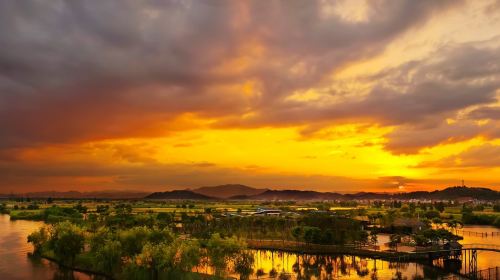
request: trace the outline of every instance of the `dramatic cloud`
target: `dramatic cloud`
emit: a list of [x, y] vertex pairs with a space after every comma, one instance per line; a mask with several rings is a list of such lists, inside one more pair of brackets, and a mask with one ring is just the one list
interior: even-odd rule
[[[358, 179], [338, 176], [306, 175], [287, 174], [270, 172], [264, 173], [255, 172], [254, 168], [222, 168], [211, 165], [189, 164], [150, 164], [139, 167], [113, 166], [94, 164], [72, 164], [64, 166], [56, 165], [21, 164], [8, 166], [0, 164], [0, 172], [6, 174], [0, 183], [0, 187], [4, 192], [19, 191], [26, 185], [37, 185], [31, 190], [55, 190], [59, 189], [72, 190], [82, 187], [88, 190], [114, 189], [118, 186], [123, 190], [142, 190], [145, 186], [147, 190], [168, 190], [201, 186], [226, 184], [235, 182], [252, 186], [276, 189], [313, 189], [321, 191], [329, 191], [350, 192], [357, 191], [361, 188], [394, 192], [401, 190], [400, 186], [411, 190], [443, 183], [433, 179], [417, 180], [400, 177], [385, 177], [369, 179]], [[72, 183], [68, 183], [67, 178], [73, 178]], [[88, 180], [89, 176], [93, 180]]]
[[[189, 113], [210, 117], [240, 115], [245, 112], [274, 110], [274, 106], [295, 90], [312, 86], [319, 82], [325, 74], [353, 61], [365, 58], [382, 50], [387, 43], [397, 35], [423, 21], [435, 12], [457, 5], [457, 1], [368, 1], [369, 17], [366, 22], [348, 22], [329, 10], [335, 4], [312, 1], [235, 2], [175, 1], [105, 1], [99, 4], [69, 1], [52, 1], [48, 3], [7, 1], [0, 5], [0, 75], [0, 104], [1, 147], [19, 146], [50, 142], [61, 142], [129, 136], [160, 135], [168, 132], [169, 128], [166, 124], [180, 114]], [[259, 92], [253, 96], [244, 96], [242, 88], [247, 81], [252, 81]]]
[[[440, 184], [448, 179], [448, 175], [432, 180], [417, 164], [434, 160], [419, 158], [423, 149], [456, 143], [465, 151], [469, 141], [493, 142], [500, 137], [499, 89], [500, 85], [500, 22], [497, 2], [410, 0], [344, 1], [274, 1], [106, 0], [98, 2], [56, 0], [52, 1], [1, 1], [0, 6], [0, 180], [0, 192], [9, 186], [30, 188], [32, 184], [121, 187], [174, 185], [182, 186], [237, 182], [263, 185], [353, 189], [348, 184], [366, 183], [374, 188], [384, 188], [386, 178], [404, 178], [403, 182], [419, 182], [422, 177]], [[367, 174], [340, 173], [332, 162], [362, 170]], [[301, 173], [297, 158], [321, 167], [313, 175], [310, 168]], [[250, 144], [242, 137], [228, 136], [225, 131], [235, 131], [252, 139]], [[256, 158], [249, 150], [255, 150], [269, 159]], [[282, 146], [294, 151], [288, 158], [282, 152]], [[110, 145], [105, 141], [120, 141], [120, 145]], [[247, 169], [243, 166], [263, 167]]]
[[500, 107], [488, 106], [484, 106], [476, 109], [470, 112], [469, 115], [471, 118], [480, 120], [483, 119], [496, 120], [500, 120]]
[[456, 155], [445, 158], [438, 161], [430, 162], [423, 162], [419, 167], [428, 167], [451, 168], [455, 169], [472, 168], [496, 168], [500, 167], [500, 145], [484, 144], [485, 145], [471, 147], [463, 152]]

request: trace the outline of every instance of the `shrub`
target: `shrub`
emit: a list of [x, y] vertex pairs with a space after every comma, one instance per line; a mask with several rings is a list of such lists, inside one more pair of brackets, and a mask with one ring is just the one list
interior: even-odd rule
[[54, 226], [50, 236], [49, 243], [54, 251], [55, 256], [63, 263], [73, 264], [76, 255], [80, 253], [83, 249], [84, 244], [84, 240], [83, 231], [78, 226], [71, 223], [67, 221], [59, 223]]
[[32, 243], [34, 247], [34, 253], [37, 254], [41, 253], [43, 245], [45, 245], [48, 239], [48, 235], [45, 227], [43, 227], [36, 231], [30, 234], [27, 238], [28, 243]]

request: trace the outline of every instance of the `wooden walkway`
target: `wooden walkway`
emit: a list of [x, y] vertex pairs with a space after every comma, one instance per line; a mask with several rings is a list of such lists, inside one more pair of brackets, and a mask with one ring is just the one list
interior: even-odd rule
[[437, 253], [446, 252], [459, 251], [468, 250], [485, 251], [500, 252], [500, 245], [486, 244], [465, 244], [459, 249], [438, 249], [422, 250], [418, 250], [414, 252], [409, 252], [412, 253]]
[[461, 230], [456, 230], [456, 233], [463, 236], [467, 235], [468, 236], [473, 236], [486, 238], [489, 237], [500, 237], [500, 231], [488, 232], [480, 232]]

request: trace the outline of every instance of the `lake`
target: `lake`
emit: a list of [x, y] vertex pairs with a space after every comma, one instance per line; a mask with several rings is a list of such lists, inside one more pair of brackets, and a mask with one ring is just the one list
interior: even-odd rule
[[32, 252], [33, 248], [27, 241], [27, 236], [32, 232], [43, 226], [43, 222], [27, 221], [17, 220], [19, 221], [10, 221], [9, 215], [0, 215], [0, 279], [5, 280], [23, 280], [28, 279], [47, 280], [60, 279], [89, 280], [93, 278], [85, 274], [68, 270], [60, 269], [58, 265], [46, 260], [41, 260], [34, 258], [29, 258], [28, 253]]
[[[324, 256], [258, 250], [254, 251], [255, 257], [254, 273], [251, 278], [256, 280], [258, 272], [264, 273], [259, 279], [269, 279], [271, 273], [288, 275], [293, 279], [300, 277], [304, 279], [398, 279], [439, 279], [450, 274], [445, 271], [431, 266], [413, 263], [397, 263], [351, 256], [336, 256], [332, 255]], [[28, 253], [32, 252], [32, 246], [27, 243], [27, 236], [42, 226], [44, 222], [28, 221], [10, 221], [9, 215], [0, 215], [0, 279], [5, 280], [17, 279], [21, 280], [28, 279], [60, 279], [89, 280], [93, 278], [89, 275], [59, 268], [57, 264], [44, 260], [39, 260], [28, 257]], [[500, 253], [486, 252], [479, 252], [478, 257], [478, 268], [482, 269], [500, 265]], [[485, 238], [465, 235], [462, 244], [493, 244], [500, 245], [500, 236]], [[493, 227], [467, 226], [462, 230], [480, 232], [491, 232], [499, 230]]]

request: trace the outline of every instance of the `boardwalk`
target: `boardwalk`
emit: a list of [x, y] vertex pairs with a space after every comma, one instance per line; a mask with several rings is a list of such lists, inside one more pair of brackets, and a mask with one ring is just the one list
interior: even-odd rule
[[[361, 246], [349, 245], [345, 246], [331, 245], [309, 244], [303, 242], [299, 242], [278, 240], [247, 240], [249, 248], [285, 251], [310, 254], [343, 254], [370, 257], [370, 258], [381, 259], [400, 262], [421, 261], [425, 260], [430, 261], [437, 259], [441, 259], [448, 260], [453, 259], [463, 261], [465, 273], [461, 276], [470, 279], [498, 279], [497, 267], [493, 273], [492, 269], [488, 270], [478, 270], [477, 263], [477, 259], [478, 251], [500, 252], [500, 245], [484, 244], [466, 244], [458, 248], [449, 249], [437, 248], [422, 249], [410, 252], [379, 251], [373, 250], [368, 246]], [[477, 278], [477, 275], [488, 275], [482, 278]]]
[[462, 230], [456, 230], [457, 235], [468, 236], [485, 237], [483, 238], [492, 237], [500, 237], [500, 231], [485, 232], [481, 232]]
[[500, 252], [500, 245], [486, 244], [465, 244], [459, 249], [430, 249], [418, 250], [414, 252], [409, 252], [412, 253], [437, 253], [444, 252], [457, 251], [470, 250], [483, 251]]
[[475, 275], [470, 274], [464, 275], [455, 275], [444, 278], [441, 280], [460, 280], [464, 279], [485, 280], [500, 280], [500, 267], [496, 267], [484, 269], [477, 271]]

